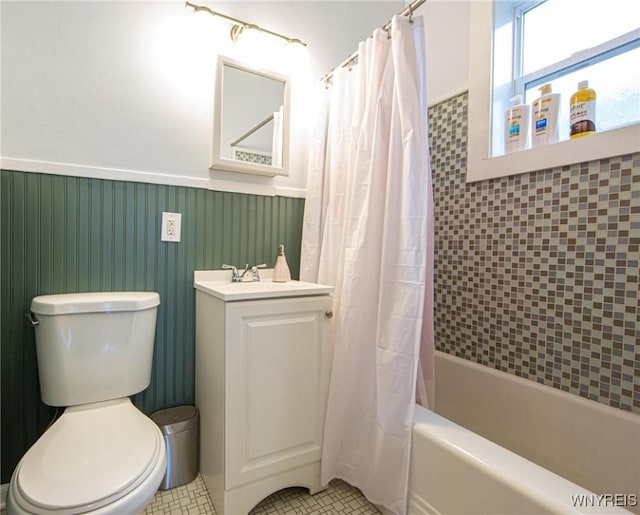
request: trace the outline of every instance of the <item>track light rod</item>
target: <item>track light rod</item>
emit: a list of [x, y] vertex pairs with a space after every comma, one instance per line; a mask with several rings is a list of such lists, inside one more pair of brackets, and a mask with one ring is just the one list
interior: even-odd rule
[[307, 47], [307, 44], [301, 40], [296, 38], [291, 38], [276, 32], [264, 28], [258, 25], [249, 23], [242, 20], [213, 10], [206, 6], [197, 5], [187, 1], [184, 7], [191, 7], [195, 12], [200, 11], [208, 12], [209, 14], [223, 18], [234, 23], [234, 27], [232, 27], [231, 37], [235, 41], [243, 29], [254, 29], [259, 31], [282, 39], [289, 43], [297, 43]]

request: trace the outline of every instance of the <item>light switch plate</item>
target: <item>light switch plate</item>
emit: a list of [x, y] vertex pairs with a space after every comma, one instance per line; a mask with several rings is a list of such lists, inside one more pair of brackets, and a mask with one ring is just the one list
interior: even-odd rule
[[161, 241], [178, 242], [180, 241], [181, 231], [181, 213], [162, 212], [162, 220]]

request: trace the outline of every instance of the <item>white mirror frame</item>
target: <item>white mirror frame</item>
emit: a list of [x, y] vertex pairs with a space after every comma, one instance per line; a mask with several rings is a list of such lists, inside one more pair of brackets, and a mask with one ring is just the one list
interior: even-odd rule
[[[244, 173], [266, 176], [288, 176], [289, 148], [290, 102], [290, 78], [270, 71], [251, 68], [224, 56], [218, 56], [215, 85], [215, 94], [213, 124], [213, 152], [211, 170]], [[282, 133], [282, 158], [280, 167], [255, 163], [234, 160], [221, 157], [221, 144], [223, 81], [223, 70], [226, 65], [284, 83]]]

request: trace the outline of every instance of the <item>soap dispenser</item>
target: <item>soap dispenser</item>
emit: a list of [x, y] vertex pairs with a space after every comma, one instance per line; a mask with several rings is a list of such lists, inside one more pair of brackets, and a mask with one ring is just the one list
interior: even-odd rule
[[277, 248], [277, 256], [272, 278], [273, 282], [286, 282], [291, 280], [290, 270], [287, 263], [285, 254], [284, 249], [284, 245], [280, 244]]

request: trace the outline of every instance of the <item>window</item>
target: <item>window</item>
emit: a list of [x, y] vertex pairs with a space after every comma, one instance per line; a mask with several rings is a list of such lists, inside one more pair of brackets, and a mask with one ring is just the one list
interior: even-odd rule
[[[578, 2], [563, 0], [497, 0], [471, 3], [471, 21], [469, 115], [469, 180], [506, 175], [626, 153], [640, 150], [640, 3], [636, 0], [582, 0]], [[520, 95], [529, 106], [540, 95], [539, 87], [551, 83], [553, 92], [561, 94], [558, 119], [560, 142], [504, 156], [504, 115], [513, 96]], [[569, 100], [581, 80], [587, 80], [596, 93], [596, 135], [569, 141]], [[479, 174], [471, 168], [479, 168], [485, 171]]]
[[504, 113], [512, 96], [519, 94], [529, 106], [540, 95], [539, 87], [550, 82], [553, 93], [561, 93], [560, 112], [558, 117], [560, 140], [569, 138], [569, 99], [576, 89], [579, 81], [586, 79], [597, 94], [596, 113], [597, 130], [602, 131], [631, 124], [640, 120], [640, 31], [638, 25], [640, 18], [640, 2], [636, 0], [618, 0], [610, 2], [582, 0], [579, 4], [565, 0], [511, 1], [496, 2], [494, 13], [494, 84], [492, 156], [501, 155], [503, 150]]

